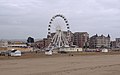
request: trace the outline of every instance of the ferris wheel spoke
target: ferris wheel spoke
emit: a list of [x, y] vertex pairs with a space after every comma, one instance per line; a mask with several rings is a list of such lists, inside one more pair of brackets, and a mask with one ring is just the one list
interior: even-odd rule
[[[50, 20], [48, 27], [48, 34], [52, 40], [51, 41], [51, 42], [48, 47], [49, 49], [50, 47], [50, 51], [52, 47], [53, 49], [56, 48], [66, 47], [66, 45], [69, 45], [68, 39], [69, 41], [70, 36], [69, 31], [70, 33], [70, 29], [68, 21], [65, 17], [66, 16], [64, 16], [60, 14], [53, 16]], [[62, 32], [65, 31], [67, 32]], [[54, 33], [56, 34], [53, 34]]]

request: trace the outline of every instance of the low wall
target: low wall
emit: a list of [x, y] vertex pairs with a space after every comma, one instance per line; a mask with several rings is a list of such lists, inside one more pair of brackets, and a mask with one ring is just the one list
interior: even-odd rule
[[83, 51], [82, 48], [61, 48], [60, 51], [73, 52], [78, 52]]

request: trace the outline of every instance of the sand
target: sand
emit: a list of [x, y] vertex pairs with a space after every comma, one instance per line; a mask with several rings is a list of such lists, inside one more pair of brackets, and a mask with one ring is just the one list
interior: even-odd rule
[[0, 60], [0, 75], [120, 75], [120, 55], [92, 55], [88, 56], [72, 56], [56, 57], [52, 57], [48, 56], [48, 58], [36, 58], [22, 59], [18, 59], [4, 60]]

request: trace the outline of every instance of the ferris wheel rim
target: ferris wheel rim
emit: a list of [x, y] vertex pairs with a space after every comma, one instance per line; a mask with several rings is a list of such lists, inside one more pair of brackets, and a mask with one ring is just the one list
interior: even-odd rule
[[52, 24], [57, 17], [59, 17], [63, 19], [64, 20], [67, 32], [71, 31], [70, 30], [70, 27], [67, 19], [64, 15], [60, 14], [56, 14], [58, 15], [55, 15], [50, 19], [48, 27], [48, 36], [51, 36], [51, 30]]

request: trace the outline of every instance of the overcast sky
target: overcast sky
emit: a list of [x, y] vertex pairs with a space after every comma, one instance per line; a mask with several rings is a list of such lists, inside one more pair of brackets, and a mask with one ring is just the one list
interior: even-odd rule
[[109, 34], [111, 35], [112, 39], [120, 37], [120, 0], [0, 0], [0, 39], [25, 39], [30, 36], [31, 36], [38, 39], [41, 38], [46, 37], [48, 25], [51, 18], [53, 16], [60, 13], [61, 14], [62, 14], [68, 19], [72, 33], [77, 31], [82, 32], [84, 31], [89, 33], [90, 35], [91, 36], [97, 33], [97, 34], [101, 35], [102, 34], [106, 35]]

